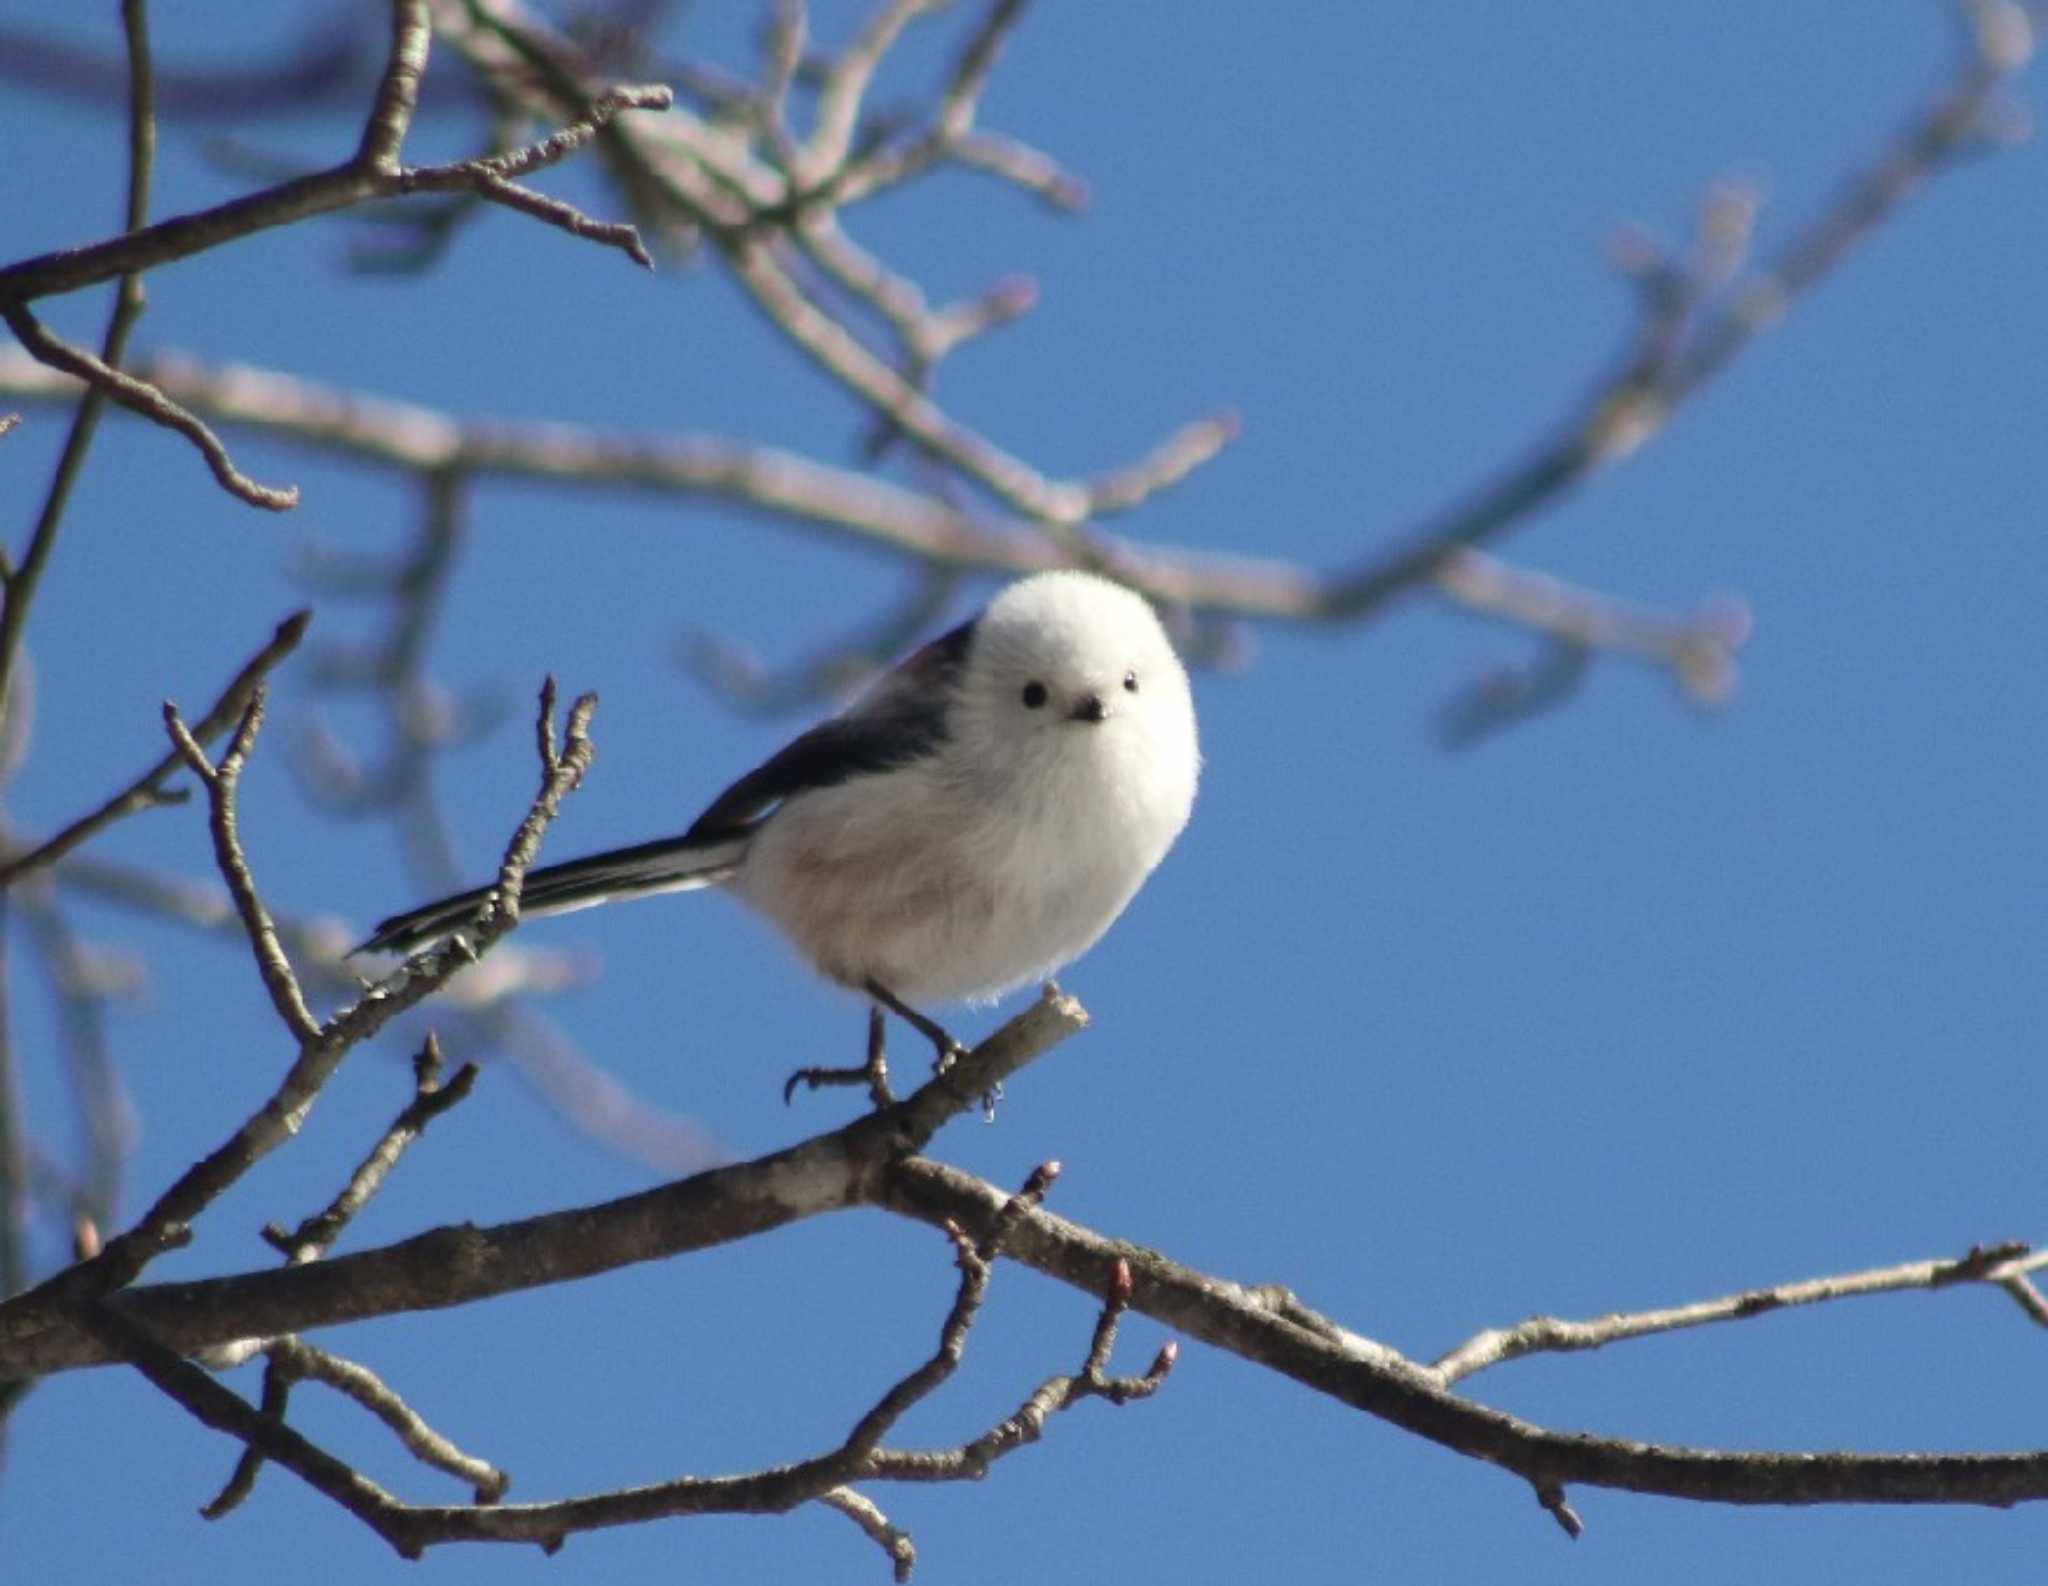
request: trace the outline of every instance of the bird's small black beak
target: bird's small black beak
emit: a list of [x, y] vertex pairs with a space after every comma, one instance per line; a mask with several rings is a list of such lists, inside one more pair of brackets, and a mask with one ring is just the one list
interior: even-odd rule
[[1098, 694], [1090, 693], [1081, 697], [1075, 704], [1069, 715], [1070, 720], [1089, 723], [1100, 723], [1106, 720], [1108, 713], [1102, 698]]

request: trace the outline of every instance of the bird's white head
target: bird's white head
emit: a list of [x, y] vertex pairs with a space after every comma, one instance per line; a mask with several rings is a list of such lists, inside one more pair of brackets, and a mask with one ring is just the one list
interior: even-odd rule
[[951, 727], [964, 753], [955, 763], [988, 768], [1008, 784], [1008, 798], [1027, 791], [1050, 818], [1070, 817], [1078, 839], [1090, 823], [1106, 822], [1143, 851], [1146, 870], [1164, 854], [1189, 817], [1200, 768], [1189, 679], [1156, 615], [1142, 596], [1095, 574], [1056, 570], [1021, 580], [1004, 590], [977, 619]]

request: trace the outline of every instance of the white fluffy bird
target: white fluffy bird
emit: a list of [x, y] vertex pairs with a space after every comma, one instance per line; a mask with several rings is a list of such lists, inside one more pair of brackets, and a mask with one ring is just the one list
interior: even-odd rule
[[[981, 614], [903, 659], [842, 713], [814, 727], [723, 791], [682, 835], [533, 870], [523, 884], [521, 916], [552, 915], [617, 899], [722, 885], [775, 925], [816, 972], [902, 1014], [947, 1052], [951, 1039], [910, 1004], [988, 999], [1053, 973], [1088, 950], [1117, 918], [1188, 822], [1200, 758], [1188, 679], [1153, 611], [1141, 596], [1094, 574], [1061, 570], [1027, 577], [1006, 588]], [[458, 930], [489, 895], [481, 888], [382, 921], [363, 950], [403, 950]]]

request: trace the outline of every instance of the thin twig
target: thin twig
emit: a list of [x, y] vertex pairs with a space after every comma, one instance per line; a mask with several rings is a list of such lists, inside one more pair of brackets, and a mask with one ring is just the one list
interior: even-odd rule
[[1194, 421], [1164, 441], [1149, 454], [1128, 465], [1097, 477], [1087, 486], [1091, 518], [1126, 511], [1183, 481], [1197, 468], [1214, 458], [1241, 433], [1236, 415], [1225, 413]]
[[1464, 549], [1449, 557], [1436, 574], [1441, 587], [1467, 610], [1515, 624], [1551, 641], [1532, 664], [1495, 671], [1465, 689], [1442, 712], [1440, 735], [1447, 745], [1458, 748], [1511, 724], [1527, 720], [1571, 697], [1585, 678], [1595, 653], [1624, 655], [1669, 672], [1691, 704], [1708, 710], [1725, 704], [1736, 686], [1738, 653], [1750, 636], [1752, 622], [1747, 602], [1732, 596], [1711, 597], [1690, 614], [1670, 612], [1616, 599], [1545, 574], [1514, 567], [1485, 552]]
[[1439, 714], [1438, 740], [1447, 748], [1462, 749], [1506, 727], [1535, 718], [1573, 698], [1588, 675], [1593, 652], [1585, 643], [1568, 639], [1553, 639], [1530, 664], [1495, 668], [1464, 688]]
[[1086, 486], [1050, 479], [950, 417], [850, 333], [843, 324], [812, 301], [761, 240], [736, 238], [725, 250], [730, 269], [773, 320], [819, 366], [873, 406], [877, 413], [1014, 508], [1054, 530], [1074, 530], [1087, 518], [1091, 501]]
[[627, 110], [666, 110], [673, 104], [673, 92], [664, 85], [616, 88], [598, 96], [585, 116], [537, 143], [499, 155], [439, 166], [406, 169], [395, 174], [399, 192], [472, 192], [578, 236], [619, 248], [649, 270], [654, 263], [633, 224], [595, 221], [573, 205], [522, 186], [515, 178], [555, 164], [587, 145], [616, 115]]
[[240, 916], [276, 1013], [301, 1044], [316, 1041], [323, 1035], [321, 1025], [308, 1006], [253, 877], [238, 834], [237, 786], [264, 716], [266, 688], [260, 679], [252, 688], [228, 747], [218, 764], [212, 763], [187, 727], [174, 704], [166, 701], [163, 712], [166, 729], [178, 754], [206, 787], [216, 861]]
[[19, 340], [37, 359], [78, 379], [111, 400], [152, 421], [184, 435], [199, 450], [221, 487], [249, 504], [272, 510], [286, 510], [298, 504], [297, 486], [267, 487], [240, 473], [217, 436], [199, 418], [155, 388], [46, 330], [22, 303], [0, 304], [0, 311]]
[[1961, 1257], [1909, 1263], [1755, 1289], [1716, 1299], [1635, 1313], [1615, 1313], [1585, 1321], [1536, 1316], [1509, 1328], [1485, 1330], [1437, 1359], [1429, 1369], [1445, 1387], [1490, 1367], [1534, 1353], [1594, 1350], [1615, 1342], [1714, 1323], [1747, 1319], [1783, 1309], [1881, 1293], [1937, 1289], [1957, 1284], [1982, 1282], [2008, 1289], [2025, 1281], [2025, 1274], [2048, 1266], [2048, 1252], [2033, 1253], [2022, 1243], [1975, 1246]]
[[395, 169], [418, 102], [419, 86], [425, 74], [432, 36], [430, 13], [424, 0], [393, 0], [391, 11], [391, 40], [382, 74], [352, 163], [366, 172], [387, 172]]
[[509, 1486], [509, 1476], [498, 1467], [466, 1453], [433, 1428], [369, 1368], [307, 1344], [293, 1335], [267, 1341], [264, 1352], [290, 1380], [316, 1380], [349, 1397], [383, 1422], [415, 1458], [472, 1485], [478, 1504], [498, 1503]]
[[[263, 1389], [263, 1413], [281, 1422], [292, 1382], [312, 1376], [355, 1398], [395, 1430], [407, 1448], [420, 1458], [473, 1483], [479, 1502], [495, 1502], [504, 1492], [508, 1479], [494, 1467], [465, 1455], [436, 1433], [367, 1369], [310, 1347], [291, 1334], [257, 1341], [267, 1358]], [[414, 1062], [414, 1095], [329, 1206], [288, 1233], [273, 1224], [264, 1228], [263, 1237], [295, 1267], [319, 1259], [357, 1212], [374, 1196], [399, 1158], [433, 1118], [463, 1100], [478, 1074], [474, 1064], [466, 1064], [445, 1087], [440, 1083], [441, 1057], [437, 1038], [431, 1031]], [[246, 1446], [220, 1495], [201, 1512], [216, 1519], [238, 1505], [252, 1489], [266, 1457], [254, 1444]], [[208, 1351], [208, 1364], [222, 1350]]]
[[[1951, 84], [1842, 195], [1750, 277], [1736, 282], [1716, 300], [1682, 290], [1684, 344], [1647, 360], [1632, 354], [1557, 433], [1491, 484], [1402, 537], [1396, 548], [1329, 577], [1319, 592], [1317, 615], [1326, 620], [1358, 620], [1438, 574], [1449, 557], [1497, 538], [1662, 431], [1677, 408], [1725, 368], [1758, 334], [1780, 321], [1794, 300], [1816, 285], [1933, 173], [1965, 154], [1998, 92], [2031, 59], [2034, 31], [2028, 12], [2014, 0], [1984, 0], [1971, 48]], [[1710, 247], [1694, 263], [1711, 274], [1725, 265]], [[1669, 320], [1670, 312], [1653, 299], [1648, 316]]]
[[[393, 0], [391, 44], [382, 77], [354, 156], [339, 166], [299, 176], [220, 206], [144, 227], [139, 210], [147, 179], [131, 184], [131, 223], [121, 236], [96, 244], [44, 255], [0, 269], [0, 314], [35, 358], [86, 383], [90, 390], [185, 436], [199, 450], [223, 488], [252, 505], [280, 511], [297, 505], [297, 489], [260, 486], [236, 468], [223, 445], [202, 420], [158, 388], [118, 369], [112, 355], [97, 357], [46, 330], [26, 306], [38, 297], [79, 289], [116, 276], [130, 282], [147, 267], [180, 259], [260, 231], [371, 200], [444, 187], [476, 192], [582, 236], [620, 247], [649, 263], [633, 229], [594, 222], [571, 206], [517, 186], [506, 175], [556, 162], [584, 144], [602, 120], [622, 109], [667, 103], [667, 89], [624, 89], [592, 106], [589, 125], [577, 124], [531, 148], [488, 160], [407, 172], [398, 160], [412, 118], [432, 32], [426, 0]], [[133, 285], [124, 286], [111, 343], [115, 353], [141, 300]], [[0, 630], [0, 674], [4, 672], [11, 642]], [[60, 468], [58, 507], [69, 476]]]
[[797, 177], [802, 154], [790, 130], [788, 111], [790, 94], [807, 50], [808, 20], [806, 0], [775, 0], [766, 33], [760, 92], [745, 101], [770, 157], [792, 181]]
[[[251, 1493], [267, 1459], [257, 1442], [246, 1442], [222, 1490], [199, 1511], [203, 1519], [218, 1520], [239, 1507]], [[294, 1379], [275, 1359], [267, 1359], [265, 1366], [258, 1413], [270, 1421], [283, 1425]]]
[[[563, 797], [579, 782], [593, 752], [586, 729], [596, 698], [586, 694], [572, 710], [565, 748], [548, 747], [540, 792], [518, 830], [501, 867], [501, 903], [460, 952], [446, 948], [415, 956], [386, 981], [370, 987], [325, 1025], [314, 1024], [301, 1038], [295, 1059], [275, 1091], [225, 1142], [179, 1177], [130, 1229], [107, 1243], [103, 1250], [0, 1308], [0, 1335], [6, 1334], [10, 1315], [16, 1323], [52, 1316], [128, 1285], [160, 1253], [189, 1239], [189, 1221], [295, 1131], [347, 1053], [440, 988], [511, 928], [518, 885]], [[217, 852], [223, 849], [220, 783], [226, 779], [230, 792], [257, 722], [252, 708], [218, 770], [178, 731], [173, 711], [172, 734], [198, 775], [209, 776]], [[232, 892], [247, 884], [254, 908], [238, 895], [237, 904], [250, 930], [269, 919], [243, 868], [241, 876], [225, 873]], [[266, 984], [283, 957], [265, 967]], [[266, 1336], [295, 1329], [252, 1329]], [[270, 957], [258, 946], [259, 961]]]
[[[5, 953], [0, 955], [0, 1300], [10, 1297], [24, 1289], [27, 1279], [27, 1246], [31, 1192], [29, 1180], [27, 1127], [13, 1035], [13, 1007], [12, 984]], [[5, 924], [8, 900], [0, 894], [0, 926]], [[5, 1424], [5, 1404], [0, 1402], [0, 1427]]]
[[846, 1516], [877, 1544], [891, 1560], [894, 1580], [899, 1583], [908, 1582], [913, 1577], [917, 1556], [915, 1545], [910, 1536], [890, 1523], [883, 1511], [870, 1499], [849, 1487], [839, 1486], [820, 1493], [815, 1501]]
[[[30, 850], [0, 865], [0, 890], [63, 857], [116, 820], [143, 809], [181, 800], [181, 795], [168, 794], [162, 784], [186, 763], [181, 752], [174, 747], [125, 789]], [[296, 648], [311, 621], [311, 610], [300, 610], [280, 623], [270, 640], [239, 671], [205, 715], [189, 729], [197, 744], [207, 744], [240, 719], [255, 691], [270, 671]]]
[[[188, 213], [104, 241], [39, 256], [0, 267], [0, 304], [17, 306], [45, 296], [70, 292], [128, 273], [176, 261], [268, 229], [291, 224], [374, 200], [402, 197], [415, 189], [417, 179], [396, 163], [397, 143], [411, 119], [413, 90], [425, 59], [426, 7], [417, 0], [396, 0], [394, 7], [394, 49], [386, 64], [385, 78], [356, 155], [341, 164], [289, 179], [207, 210]], [[529, 152], [504, 158], [547, 162], [548, 139]], [[658, 89], [625, 90], [629, 94], [657, 95]], [[599, 89], [586, 103], [603, 96]]]
[[237, 1437], [288, 1469], [374, 1527], [389, 1511], [401, 1507], [392, 1496], [282, 1422], [252, 1407], [201, 1369], [166, 1347], [128, 1317], [104, 1303], [89, 1302], [78, 1310], [79, 1324], [205, 1424]]
[[357, 1213], [376, 1195], [402, 1155], [424, 1132], [430, 1122], [468, 1097], [479, 1072], [475, 1063], [464, 1063], [445, 1084], [439, 1079], [442, 1062], [438, 1038], [431, 1030], [415, 1060], [415, 1093], [353, 1173], [348, 1182], [324, 1210], [307, 1218], [289, 1233], [273, 1224], [262, 1230], [267, 1241], [296, 1265], [323, 1255]]
[[[0, 700], [8, 700], [29, 608], [55, 542], [59, 525], [93, 439], [107, 395], [105, 386], [89, 382], [83, 391], [27, 551], [17, 569], [8, 563], [0, 605]], [[155, 149], [154, 77], [144, 0], [122, 0], [121, 10], [127, 57], [128, 141], [128, 188], [123, 219], [125, 232], [133, 233], [146, 225]], [[102, 367], [119, 366], [133, 327], [144, 309], [145, 297], [138, 271], [121, 275], [99, 357]]]
[[110, 1225], [119, 1208], [123, 1168], [139, 1133], [133, 1106], [125, 1093], [107, 1044], [107, 1003], [112, 991], [105, 973], [94, 974], [85, 948], [77, 939], [53, 896], [41, 888], [10, 896], [13, 906], [20, 910], [55, 999], [65, 1062], [83, 1143], [83, 1159], [67, 1202], [74, 1225], [83, 1220], [96, 1228]]
[[[1092, 1397], [1120, 1405], [1153, 1396], [1164, 1383], [1178, 1358], [1178, 1346], [1170, 1340], [1162, 1346], [1145, 1375], [1112, 1379], [1106, 1371], [1121, 1317], [1130, 1304], [1133, 1282], [1127, 1263], [1113, 1264], [1086, 1358], [1078, 1373], [1047, 1378], [1012, 1415], [978, 1437], [952, 1450], [911, 1452], [879, 1451], [872, 1462], [874, 1477], [918, 1481], [980, 1480], [997, 1460], [1041, 1439], [1050, 1417]], [[1022, 1212], [1009, 1214], [1012, 1227]]]
[[473, 181], [474, 190], [482, 197], [550, 225], [580, 239], [620, 249], [645, 269], [652, 270], [655, 264], [633, 224], [597, 221], [567, 202], [485, 173], [479, 173]]
[[911, 1407], [928, 1397], [954, 1373], [962, 1357], [967, 1337], [985, 1297], [994, 1262], [1005, 1237], [1027, 1211], [1040, 1204], [1061, 1171], [1058, 1162], [1047, 1162], [1034, 1169], [1023, 1188], [1009, 1199], [981, 1241], [972, 1240], [956, 1226], [946, 1227], [961, 1275], [953, 1304], [941, 1327], [939, 1344], [930, 1358], [894, 1384], [857, 1422], [842, 1445], [841, 1452], [864, 1459], [877, 1451], [881, 1440]]
[[904, 28], [919, 14], [933, 9], [937, 0], [882, 0], [856, 38], [832, 63], [819, 94], [812, 135], [800, 152], [800, 173], [805, 187], [817, 187], [845, 165], [853, 143], [859, 115], [874, 74]]

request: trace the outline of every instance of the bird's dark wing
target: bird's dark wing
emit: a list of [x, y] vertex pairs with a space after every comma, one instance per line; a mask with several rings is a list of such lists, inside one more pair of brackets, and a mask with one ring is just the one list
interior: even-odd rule
[[705, 843], [744, 834], [773, 806], [797, 792], [839, 784], [857, 776], [893, 769], [933, 754], [948, 736], [948, 707], [965, 664], [974, 624], [970, 620], [926, 645], [899, 663], [847, 711], [808, 730], [722, 792], [684, 834], [684, 844]]
[[[795, 793], [902, 766], [934, 752], [947, 739], [949, 707], [966, 660], [973, 625], [970, 621], [927, 645], [897, 665], [848, 711], [806, 732], [721, 794], [685, 834], [538, 869], [526, 876], [520, 907], [525, 915], [560, 913], [615, 899], [715, 885], [730, 877], [744, 852], [746, 838], [768, 809]], [[493, 890], [486, 886], [384, 920], [358, 951], [401, 951], [457, 929], [479, 909]]]

